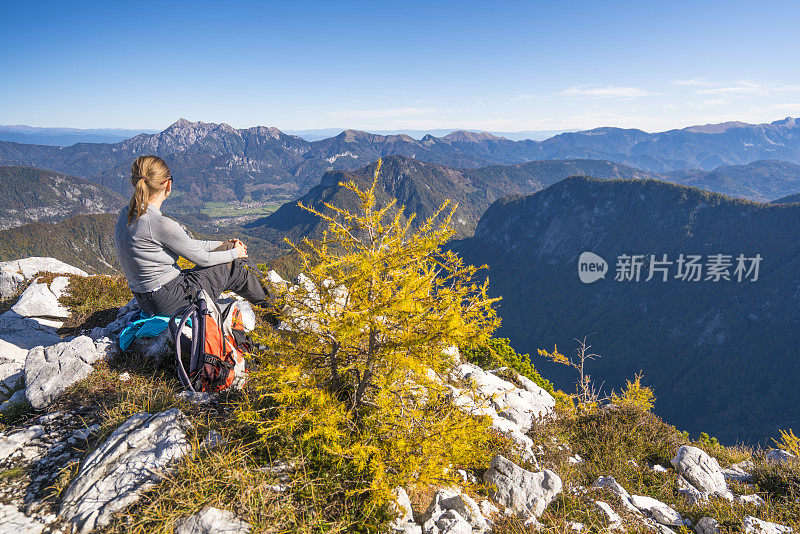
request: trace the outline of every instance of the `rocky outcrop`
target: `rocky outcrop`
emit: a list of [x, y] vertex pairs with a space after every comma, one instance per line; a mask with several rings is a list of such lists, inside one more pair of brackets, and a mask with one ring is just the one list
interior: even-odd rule
[[781, 449], [774, 449], [767, 451], [766, 456], [767, 461], [774, 463], [781, 464], [797, 460], [797, 456], [788, 451]]
[[[47, 526], [49, 521], [36, 517], [30, 517], [21, 512], [13, 505], [0, 504], [0, 534], [40, 534]], [[55, 517], [46, 519], [52, 520]]]
[[683, 519], [678, 512], [666, 504], [656, 499], [646, 496], [632, 495], [630, 500], [633, 505], [647, 517], [662, 525], [669, 526], [683, 526]]
[[483, 479], [489, 488], [489, 495], [493, 500], [517, 513], [528, 514], [538, 517], [542, 514], [544, 510], [562, 490], [562, 482], [559, 476], [551, 470], [545, 470], [534, 473], [520, 467], [502, 456], [496, 455], [490, 463], [490, 468], [484, 473]]
[[24, 367], [29, 350], [37, 346], [49, 346], [63, 341], [52, 329], [9, 310], [0, 316], [0, 402], [5, 401], [17, 391], [24, 388]]
[[408, 495], [404, 488], [398, 487], [393, 490], [393, 500], [389, 506], [389, 512], [394, 515], [395, 519], [390, 522], [389, 528], [392, 533], [421, 534], [422, 528], [414, 522], [414, 516], [412, 504]]
[[185, 436], [189, 423], [177, 408], [156, 414], [140, 413], [131, 417], [115, 430], [107, 440], [84, 461], [77, 475], [64, 494], [59, 515], [74, 525], [77, 531], [84, 534], [108, 524], [113, 513], [138, 500], [141, 492], [152, 486], [172, 464], [176, 460], [184, 456], [190, 448]]
[[70, 314], [69, 310], [59, 303], [59, 298], [63, 291], [69, 284], [69, 279], [65, 277], [57, 277], [51, 284], [35, 281], [28, 286], [11, 309], [13, 311], [21, 316], [28, 317], [46, 326], [58, 328], [64, 324], [58, 320], [68, 318]]
[[717, 461], [699, 448], [690, 446], [683, 446], [678, 449], [676, 456], [672, 459], [672, 464], [677, 472], [687, 479], [691, 484], [701, 492], [711, 495], [725, 496], [729, 494], [724, 474]]
[[784, 534], [794, 532], [794, 530], [790, 527], [762, 520], [756, 518], [751, 516], [744, 517], [742, 528], [743, 532], [757, 534]]
[[450, 386], [453, 402], [464, 410], [479, 416], [488, 416], [491, 420], [492, 428], [510, 438], [518, 445], [526, 459], [535, 463], [535, 456], [533, 452], [533, 442], [526, 434], [537, 419], [554, 415], [555, 401], [551, 395], [528, 379], [517, 374], [517, 379], [525, 387], [521, 388], [493, 373], [470, 363], [464, 363], [454, 367], [451, 376], [455, 382], [460, 383], [461, 387]]
[[180, 521], [175, 527], [174, 534], [246, 534], [250, 532], [251, 528], [250, 524], [237, 518], [232, 512], [213, 507], [206, 507], [197, 513]]
[[93, 370], [92, 364], [102, 356], [97, 352], [94, 342], [88, 336], [80, 336], [71, 341], [59, 343], [48, 347], [36, 347], [30, 350], [27, 356], [24, 369], [26, 386], [25, 391], [26, 398], [34, 408], [41, 409], [48, 406], [73, 384], [87, 377]]
[[55, 259], [47, 257], [29, 257], [24, 259], [0, 262], [0, 300], [11, 298], [26, 283], [32, 281], [40, 273], [70, 274], [80, 276], [88, 276], [87, 272]]
[[0, 502], [4, 503], [0, 515], [0, 533], [39, 532], [56, 519], [50, 507], [50, 497], [53, 488], [66, 467], [82, 458], [92, 437], [99, 429], [99, 425], [86, 426], [87, 412], [54, 412], [31, 420], [26, 426], [0, 432], [0, 473], [23, 469], [24, 476], [0, 480]]
[[422, 530], [424, 534], [438, 534], [481, 533], [490, 531], [491, 527], [482, 513], [478, 505], [471, 497], [458, 491], [447, 489], [440, 489], [435, 493], [431, 502], [422, 517]]
[[710, 517], [702, 517], [698, 522], [696, 526], [695, 524], [694, 531], [698, 534], [719, 534], [720, 530], [720, 523], [714, 519]]
[[621, 518], [613, 508], [607, 503], [603, 501], [596, 501], [595, 504], [597, 508], [601, 511], [607, 522], [609, 528], [613, 530], [617, 529], [621, 529], [623, 524]]

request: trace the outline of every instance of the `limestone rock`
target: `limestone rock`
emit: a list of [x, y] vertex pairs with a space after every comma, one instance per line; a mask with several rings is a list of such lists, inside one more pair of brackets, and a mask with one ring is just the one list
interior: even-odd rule
[[455, 367], [455, 375], [462, 380], [473, 383], [480, 395], [490, 399], [493, 406], [499, 415], [510, 420], [516, 424], [521, 432], [527, 432], [536, 418], [553, 414], [555, 401], [548, 393], [531, 382], [529, 386], [535, 389], [535, 393], [526, 389], [518, 388], [513, 384], [473, 364], [465, 363]]
[[677, 481], [678, 492], [683, 495], [688, 505], [697, 505], [706, 503], [710, 495], [706, 492], [702, 492], [696, 488], [681, 475], [679, 475]]
[[765, 502], [763, 498], [756, 494], [752, 494], [750, 495], [743, 495], [741, 496], [737, 495], [734, 500], [739, 503], [756, 507], [762, 506]]
[[25, 363], [25, 371], [26, 397], [33, 407], [37, 409], [42, 409], [49, 405], [73, 384], [87, 377], [93, 370], [91, 364], [99, 358], [94, 342], [87, 336], [80, 336], [71, 341], [59, 343], [49, 347], [35, 347], [29, 351]]
[[[13, 311], [21, 316], [34, 318], [35, 317], [68, 318], [70, 314], [69, 310], [60, 303], [57, 296], [46, 283], [32, 282], [25, 290], [11, 309]], [[58, 277], [54, 280], [53, 285], [60, 280], [68, 282], [67, 277]], [[58, 287], [62, 286], [64, 284], [59, 284]]]
[[694, 487], [703, 492], [713, 495], [723, 496], [729, 493], [724, 474], [717, 461], [699, 448], [690, 446], [681, 446], [678, 451], [672, 463], [678, 473], [685, 477]]
[[719, 522], [714, 519], [710, 517], [702, 517], [694, 528], [694, 531], [698, 534], [719, 534], [720, 530], [719, 528], [720, 526]]
[[69, 274], [81, 276], [89, 276], [85, 271], [55, 259], [47, 257], [31, 257], [18, 260], [0, 262], [0, 299], [6, 299], [12, 297], [24, 283], [33, 279], [37, 274], [45, 272], [60, 274]]
[[618, 529], [622, 528], [622, 521], [621, 517], [617, 514], [609, 504], [603, 501], [596, 501], [595, 504], [605, 517], [608, 523], [608, 526], [612, 529]]
[[631, 503], [648, 517], [665, 526], [683, 526], [683, 519], [679, 513], [664, 503], [648, 496], [631, 495]]
[[47, 525], [38, 518], [27, 516], [12, 505], [0, 504], [0, 534], [40, 534]]
[[409, 496], [403, 487], [396, 487], [393, 491], [394, 502], [390, 503], [390, 511], [396, 515], [393, 524], [402, 524], [413, 520], [413, 508]]
[[780, 449], [772, 449], [766, 453], [766, 460], [770, 462], [780, 464], [795, 460], [798, 458], [795, 455], [788, 451]]
[[434, 495], [431, 502], [422, 517], [422, 529], [425, 534], [451, 534], [479, 532], [490, 532], [490, 526], [480, 510], [478, 504], [470, 497], [457, 491], [449, 489], [440, 489]]
[[139, 499], [141, 492], [152, 486], [172, 463], [186, 454], [191, 449], [184, 435], [190, 423], [178, 409], [174, 408], [157, 414], [139, 413], [131, 417], [115, 430], [109, 438], [84, 461], [77, 475], [64, 494], [59, 515], [74, 524], [77, 531], [83, 534], [108, 524], [113, 514]]
[[175, 534], [245, 534], [250, 532], [251, 528], [250, 524], [237, 518], [232, 512], [213, 507], [205, 507], [199, 512], [179, 522], [174, 531]]
[[29, 350], [37, 346], [49, 346], [63, 341], [51, 328], [46, 327], [31, 319], [22, 316], [10, 310], [0, 315], [0, 401], [4, 401], [16, 391], [24, 387], [24, 367]]
[[44, 434], [45, 430], [41, 425], [35, 425], [16, 431], [8, 435], [0, 435], [0, 462], [10, 457], [21, 450], [31, 441]]
[[619, 496], [623, 506], [627, 511], [635, 515], [641, 515], [641, 511], [632, 504], [630, 495], [612, 476], [600, 476], [594, 484], [593, 487], [598, 488], [603, 488]]
[[747, 483], [752, 479], [752, 475], [747, 470], [753, 468], [753, 463], [749, 461], [747, 461], [732, 465], [727, 468], [723, 469], [723, 473], [726, 479], [736, 481], [736, 482]]
[[528, 512], [539, 518], [544, 510], [562, 490], [562, 482], [556, 473], [549, 470], [545, 470], [534, 473], [527, 471], [500, 455], [496, 455], [492, 460], [489, 468], [483, 475], [484, 482], [490, 486], [489, 494], [493, 500], [517, 512]]
[[762, 534], [781, 534], [794, 532], [792, 528], [782, 525], [758, 519], [751, 516], [746, 516], [743, 521], [743, 532], [747, 533]]

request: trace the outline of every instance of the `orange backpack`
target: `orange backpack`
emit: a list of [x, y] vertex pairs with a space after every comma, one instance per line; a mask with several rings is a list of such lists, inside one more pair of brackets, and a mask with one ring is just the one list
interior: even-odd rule
[[[240, 389], [246, 381], [248, 370], [243, 353], [251, 351], [251, 345], [246, 335], [241, 310], [234, 302], [229, 303], [221, 310], [205, 291], [200, 291], [189, 307], [176, 313], [170, 320], [176, 354], [176, 367], [179, 378], [185, 388], [191, 391], [210, 392], [218, 392], [231, 388]], [[189, 354], [189, 369], [188, 374], [184, 365], [184, 352]]]

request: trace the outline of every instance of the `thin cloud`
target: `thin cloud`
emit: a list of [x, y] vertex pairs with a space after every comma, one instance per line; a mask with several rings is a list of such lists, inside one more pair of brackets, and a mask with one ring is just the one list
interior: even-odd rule
[[599, 99], [631, 99], [655, 94], [643, 90], [637, 87], [619, 86], [576, 86], [561, 91], [559, 95], [570, 97], [585, 97]]
[[671, 82], [675, 85], [681, 86], [696, 87], [710, 87], [716, 85], [712, 82], [710, 82], [701, 78], [695, 78], [691, 79], [683, 80], [678, 80]]
[[796, 85], [774, 84], [769, 84], [754, 82], [746, 80], [739, 80], [731, 84], [724, 85], [720, 84], [716, 87], [698, 90], [696, 94], [707, 95], [725, 95], [736, 96], [740, 95], [749, 96], [763, 96], [783, 92], [800, 92], [800, 86]]
[[519, 94], [521, 95], [516, 95], [508, 98], [509, 101], [518, 101], [533, 100], [538, 99], [543, 97], [541, 95], [533, 94]]

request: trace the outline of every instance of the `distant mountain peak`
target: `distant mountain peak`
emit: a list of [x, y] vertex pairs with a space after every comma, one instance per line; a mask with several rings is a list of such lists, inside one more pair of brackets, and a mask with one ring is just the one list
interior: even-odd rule
[[775, 121], [770, 124], [777, 126], [786, 126], [792, 128], [796, 127], [800, 125], [798, 119], [790, 117], [786, 117], [785, 119]]
[[731, 129], [746, 127], [750, 125], [747, 123], [736, 121], [729, 121], [721, 123], [700, 125], [696, 125], [684, 128], [684, 131], [695, 133], [714, 134], [723, 133]]
[[174, 123], [167, 128], [181, 128], [191, 126], [196, 124], [186, 119], [181, 117]]
[[490, 140], [502, 140], [504, 138], [493, 135], [487, 132], [477, 132], [473, 131], [457, 130], [443, 137], [442, 139], [457, 142], [478, 142]]

